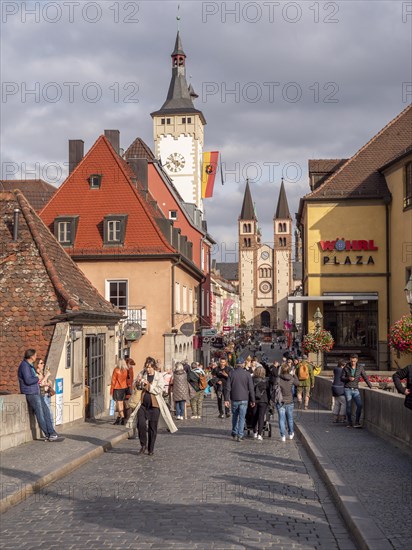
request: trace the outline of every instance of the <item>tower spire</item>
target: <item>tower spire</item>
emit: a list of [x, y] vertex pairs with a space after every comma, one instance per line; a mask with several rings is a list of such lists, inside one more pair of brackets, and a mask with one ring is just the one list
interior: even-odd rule
[[291, 219], [289, 208], [284, 185], [284, 181], [283, 176], [281, 180], [281, 185], [276, 212], [275, 215], [275, 219]]
[[257, 220], [256, 216], [252, 198], [249, 183], [249, 178], [247, 178], [245, 191], [243, 203], [241, 212], [240, 217], [241, 220]]

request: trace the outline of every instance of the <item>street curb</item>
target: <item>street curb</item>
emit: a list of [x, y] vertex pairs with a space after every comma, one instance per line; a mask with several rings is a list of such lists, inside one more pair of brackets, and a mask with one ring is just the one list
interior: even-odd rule
[[301, 442], [326, 486], [331, 496], [333, 502], [343, 517], [344, 521], [358, 548], [362, 550], [393, 550], [393, 546], [369, 514], [350, 487], [346, 484], [331, 461], [326, 453], [321, 451], [306, 429], [295, 422], [295, 429]]
[[106, 441], [101, 445], [72, 460], [68, 463], [45, 475], [32, 483], [27, 483], [18, 490], [0, 500], [0, 514], [4, 513], [10, 508], [22, 502], [48, 485], [58, 480], [72, 472], [89, 461], [97, 457], [111, 449], [117, 444], [132, 435], [133, 430], [128, 430]]

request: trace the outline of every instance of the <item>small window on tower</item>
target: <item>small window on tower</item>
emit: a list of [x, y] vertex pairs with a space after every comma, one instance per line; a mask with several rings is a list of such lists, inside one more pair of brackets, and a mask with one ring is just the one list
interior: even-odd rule
[[191, 117], [188, 117], [187, 119], [187, 123], [190, 124], [191, 124], [192, 120], [191, 122]]
[[164, 125], [165, 123], [165, 118], [162, 118], [161, 120], [161, 124]]
[[166, 119], [166, 124], [169, 125], [171, 124], [171, 119], [169, 118]]
[[182, 118], [182, 124], [186, 124], [186, 118]]

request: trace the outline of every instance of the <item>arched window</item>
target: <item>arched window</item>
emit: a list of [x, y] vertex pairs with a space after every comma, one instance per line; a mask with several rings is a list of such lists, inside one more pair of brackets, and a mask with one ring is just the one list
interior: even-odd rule
[[283, 241], [283, 245], [286, 246], [286, 238], [284, 238]]
[[179, 353], [178, 352], [178, 347], [176, 343], [175, 348], [175, 354]]
[[278, 226], [278, 231], [281, 232], [283, 231], [283, 228], [281, 223], [279, 223]]
[[263, 278], [264, 276], [264, 269], [262, 268], [260, 268], [259, 273], [260, 278]]
[[244, 247], [247, 247], [248, 246], [247, 242], [248, 244], [248, 239], [246, 238], [244, 238]]
[[249, 237], [248, 242], [248, 247], [251, 247], [251, 240]]
[[250, 234], [252, 230], [251, 229], [251, 224], [250, 223], [246, 226], [248, 226], [248, 231]]
[[285, 222], [283, 225], [283, 231], [286, 232], [287, 230], [287, 225]]
[[279, 238], [279, 245], [282, 246], [283, 244], [283, 239], [281, 238]]
[[247, 224], [243, 224], [243, 232], [246, 233], [248, 232], [248, 226]]
[[182, 344], [180, 344], [179, 347], [179, 354], [182, 354]]

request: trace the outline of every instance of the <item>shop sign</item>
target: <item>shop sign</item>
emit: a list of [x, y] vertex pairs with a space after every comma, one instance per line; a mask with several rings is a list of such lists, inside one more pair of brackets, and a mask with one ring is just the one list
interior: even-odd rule
[[[373, 240], [346, 240], [343, 238], [342, 238], [331, 241], [319, 241], [319, 246], [323, 252], [330, 251], [344, 252], [355, 251], [359, 252], [366, 251], [377, 251], [378, 249]], [[374, 265], [374, 260], [373, 256], [357, 255], [353, 257], [347, 255], [343, 261], [336, 256], [332, 257], [328, 256], [323, 256], [323, 265]]]

